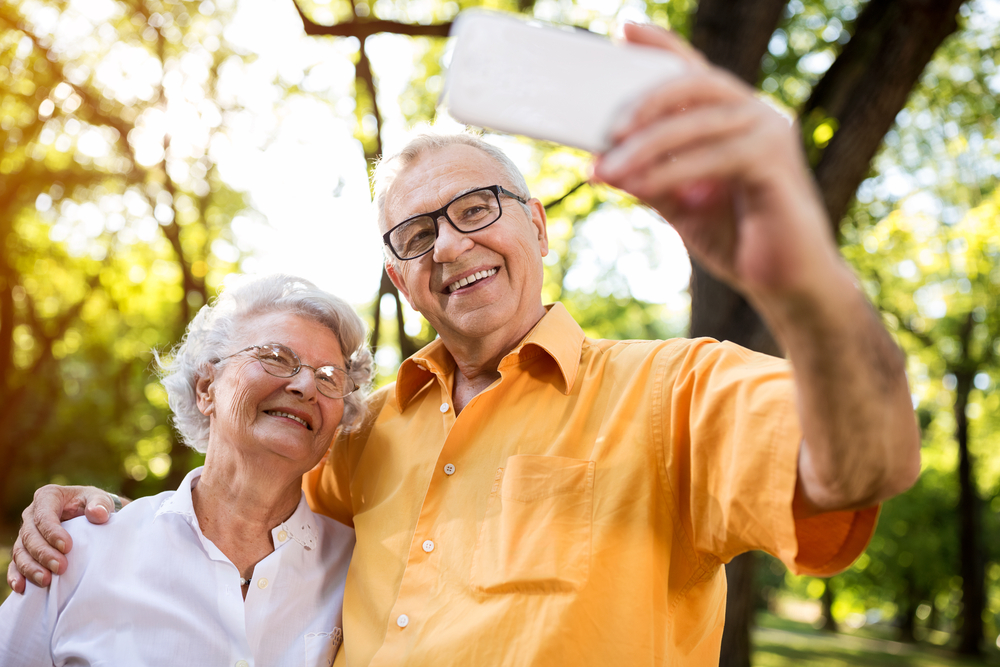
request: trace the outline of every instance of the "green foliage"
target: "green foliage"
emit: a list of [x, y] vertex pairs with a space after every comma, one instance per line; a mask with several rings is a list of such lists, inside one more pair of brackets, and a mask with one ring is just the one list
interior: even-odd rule
[[[178, 445], [168, 422], [168, 408], [153, 374], [151, 349], [165, 350], [177, 342], [192, 312], [209, 298], [224, 275], [233, 270], [231, 251], [220, 257], [216, 250], [229, 248], [231, 219], [246, 208], [246, 201], [220, 178], [209, 150], [227, 112], [214, 89], [220, 65], [235, 54], [219, 36], [223, 27], [212, 3], [109, 3], [100, 17], [63, 3], [16, 3], [0, 7], [0, 103], [3, 109], [0, 138], [5, 148], [0, 164], [0, 362], [1, 371], [0, 510], [9, 526], [37, 486], [52, 481], [90, 483], [136, 495], [158, 492], [190, 467], [191, 455]], [[162, 120], [167, 113], [189, 115], [173, 136], [162, 132]]]

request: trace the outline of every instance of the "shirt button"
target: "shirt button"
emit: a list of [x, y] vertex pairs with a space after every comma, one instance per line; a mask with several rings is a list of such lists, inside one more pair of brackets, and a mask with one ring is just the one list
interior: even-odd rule
[[266, 589], [269, 583], [267, 579], [265, 578], [260, 578], [257, 584], [259, 589]]
[[442, 403], [440, 407], [440, 411], [445, 414], [449, 409], [449, 405], [446, 403]]
[[279, 541], [280, 542], [284, 542], [287, 538], [287, 532], [283, 530], [279, 532], [278, 531], [277, 537]]
[[449, 463], [444, 466], [444, 471], [446, 475], [452, 475], [455, 473], [456, 469], [454, 465]]
[[434, 542], [430, 540], [425, 540], [422, 545], [423, 550], [428, 553], [432, 552], [435, 546]]
[[409, 618], [406, 614], [402, 614], [397, 617], [396, 623], [397, 622], [398, 627], [403, 628], [407, 626], [409, 622]]
[[240, 660], [235, 663], [235, 667], [249, 667], [249, 663], [248, 662], [244, 660]]

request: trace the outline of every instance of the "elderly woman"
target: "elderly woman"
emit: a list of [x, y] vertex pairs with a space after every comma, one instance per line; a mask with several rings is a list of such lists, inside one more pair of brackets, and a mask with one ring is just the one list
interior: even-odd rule
[[243, 280], [227, 287], [215, 303], [201, 309], [171, 360], [161, 365], [176, 426], [185, 443], [206, 454], [205, 465], [188, 473], [177, 491], [137, 500], [112, 516], [106, 527], [94, 526], [81, 517], [65, 525], [73, 540], [74, 557], [66, 571], [47, 590], [30, 585], [24, 596], [12, 594], [0, 609], [0, 665], [22, 665], [311, 665], [331, 665], [341, 640], [343, 587], [355, 537], [351, 529], [310, 511], [301, 492], [301, 479], [325, 454], [338, 427], [351, 428], [361, 417], [372, 366], [362, 321], [346, 303], [299, 278], [272, 276]]

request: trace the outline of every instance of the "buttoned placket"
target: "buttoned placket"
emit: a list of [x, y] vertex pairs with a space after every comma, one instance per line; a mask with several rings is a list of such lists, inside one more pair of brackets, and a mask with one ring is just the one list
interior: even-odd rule
[[[188, 522], [211, 560], [215, 562], [219, 570], [218, 580], [220, 584], [219, 607], [225, 626], [231, 629], [235, 644], [230, 647], [231, 664], [237, 667], [254, 667], [252, 646], [257, 646], [266, 640], [269, 624], [267, 619], [273, 611], [272, 594], [276, 584], [280, 585], [281, 561], [286, 549], [293, 548], [309, 549], [316, 546], [316, 537], [312, 527], [308, 524], [299, 526], [284, 522], [270, 531], [275, 550], [255, 565], [245, 600], [242, 594], [239, 571], [224, 553], [202, 533], [196, 514], [188, 511], [169, 511]], [[297, 511], [289, 521], [297, 518]]]
[[451, 461], [465, 449], [463, 437], [476, 423], [477, 406], [489, 393], [498, 390], [503, 381], [503, 377], [472, 399], [458, 416], [453, 408], [451, 390], [445, 373], [421, 360], [417, 366], [434, 374], [441, 400], [439, 405], [443, 438], [411, 541], [408, 557], [396, 602], [389, 616], [385, 640], [371, 661], [371, 667], [402, 663], [409, 637], [418, 631], [421, 620], [420, 599], [426, 599], [429, 591], [418, 582], [432, 578], [426, 568], [432, 568], [433, 573], [437, 572], [435, 556], [441, 549], [448, 549], [448, 544], [441, 544], [431, 531], [439, 516], [439, 501], [446, 491], [442, 488], [457, 471], [457, 466]]
[[219, 588], [218, 607], [224, 626], [230, 629], [229, 634], [234, 643], [230, 646], [231, 665], [244, 665], [248, 667], [254, 667], [254, 660], [247, 630], [247, 609], [242, 596], [242, 590], [239, 582], [240, 574], [236, 567], [212, 541], [205, 537], [201, 530], [196, 515], [192, 512], [178, 512], [190, 525], [195, 532], [210, 560], [215, 563], [217, 570], [216, 580]]

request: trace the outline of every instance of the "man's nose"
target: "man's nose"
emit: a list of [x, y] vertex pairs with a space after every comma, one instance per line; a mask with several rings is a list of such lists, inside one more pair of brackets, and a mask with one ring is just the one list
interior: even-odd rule
[[474, 246], [474, 242], [470, 235], [459, 232], [442, 216], [438, 221], [438, 232], [433, 251], [433, 260], [437, 263], [449, 263], [455, 261], [465, 252], [469, 250]]

